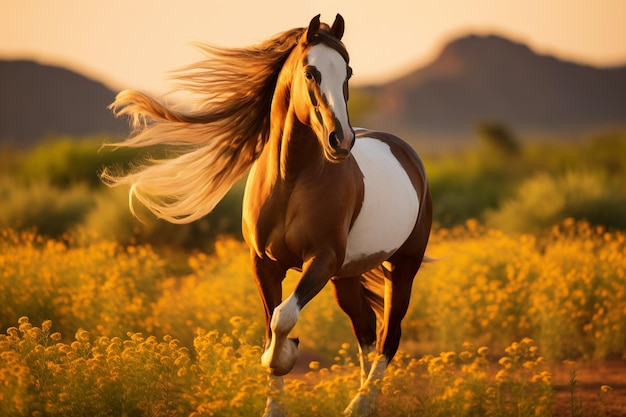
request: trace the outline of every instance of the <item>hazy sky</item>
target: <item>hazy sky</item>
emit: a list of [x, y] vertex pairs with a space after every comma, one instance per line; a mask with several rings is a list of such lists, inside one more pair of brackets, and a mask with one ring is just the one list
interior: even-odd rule
[[363, 0], [354, 1], [338, 0], [184, 0], [168, 1], [146, 0], [0, 0], [0, 58], [11, 59], [20, 58], [35, 59], [44, 63], [65, 65], [108, 83], [113, 88], [135, 88], [163, 94], [173, 86], [167, 80], [167, 72], [202, 58], [191, 43], [201, 41], [230, 46], [242, 46], [257, 43], [283, 30], [307, 25], [314, 15], [321, 13], [323, 21], [332, 23], [336, 12], [342, 13], [346, 21], [345, 43], [350, 52], [355, 73], [354, 81], [360, 83], [384, 80], [432, 59], [445, 41], [470, 32], [479, 34], [496, 33], [527, 43], [538, 52], [553, 54], [561, 58], [602, 66], [626, 64], [626, 0]]

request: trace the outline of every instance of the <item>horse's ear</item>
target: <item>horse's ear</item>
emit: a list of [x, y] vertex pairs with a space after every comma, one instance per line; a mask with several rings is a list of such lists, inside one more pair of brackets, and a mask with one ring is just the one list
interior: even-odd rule
[[317, 33], [319, 29], [320, 25], [320, 16], [319, 14], [313, 18], [310, 23], [306, 31], [306, 37], [307, 43], [313, 43], [315, 36]]
[[331, 27], [331, 32], [337, 39], [341, 40], [342, 36], [343, 36], [345, 27], [345, 23], [343, 17], [339, 14], [337, 14], [334, 22]]

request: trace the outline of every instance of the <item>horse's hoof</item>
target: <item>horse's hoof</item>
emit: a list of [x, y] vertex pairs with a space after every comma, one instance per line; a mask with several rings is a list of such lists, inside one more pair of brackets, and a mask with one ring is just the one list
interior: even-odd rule
[[270, 374], [276, 376], [283, 376], [289, 373], [294, 367], [298, 357], [298, 339], [290, 339], [285, 340], [280, 349], [280, 352], [274, 352], [271, 348], [264, 352], [262, 356], [262, 363], [267, 369]]
[[345, 417], [366, 417], [370, 415], [374, 409], [375, 404], [373, 399], [359, 392], [352, 400], [348, 406], [343, 413]]
[[262, 417], [286, 417], [286, 412], [285, 414], [284, 409], [283, 409], [279, 411], [275, 410], [266, 410]]
[[273, 404], [267, 406], [264, 413], [262, 417], [286, 417], [286, 414], [285, 409], [283, 405], [277, 403], [273, 403]]

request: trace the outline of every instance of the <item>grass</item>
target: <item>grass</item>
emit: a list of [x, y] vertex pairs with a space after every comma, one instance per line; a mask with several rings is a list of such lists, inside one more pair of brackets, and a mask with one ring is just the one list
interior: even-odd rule
[[[156, 415], [232, 416], [261, 414], [267, 392], [264, 370], [259, 365], [263, 340], [262, 309], [249, 271], [247, 248], [234, 239], [219, 239], [212, 255], [202, 253], [167, 255], [148, 246], [126, 245], [104, 240], [87, 244], [46, 238], [33, 233], [5, 231], [0, 234], [0, 328], [0, 396], [7, 405], [0, 413], [7, 416], [46, 415], [54, 416], [99, 415], [141, 416]], [[571, 220], [538, 236], [507, 234], [470, 222], [464, 227], [437, 230], [428, 252], [440, 260], [425, 266], [415, 282], [412, 303], [404, 323], [403, 349], [391, 364], [382, 383], [377, 416], [466, 416], [551, 415], [553, 405], [550, 364], [566, 359], [600, 360], [624, 355], [626, 324], [621, 313], [626, 307], [626, 235]], [[336, 306], [327, 288], [305, 308], [295, 331], [304, 350], [319, 352], [327, 366], [312, 362], [309, 374], [287, 380], [284, 401], [292, 416], [339, 415], [359, 386], [356, 352], [347, 320]], [[286, 292], [298, 277], [295, 273], [286, 280]], [[606, 401], [611, 387], [603, 388], [599, 401]], [[570, 389], [575, 400], [576, 375]], [[579, 410], [573, 401], [571, 411]]]
[[[31, 324], [28, 318], [21, 317], [16, 327], [10, 327], [0, 338], [0, 363], [2, 367], [0, 391], [5, 405], [0, 414], [8, 416], [44, 415], [57, 416], [169, 415], [210, 416], [236, 416], [261, 414], [267, 393], [264, 372], [259, 363], [261, 347], [246, 341], [247, 323], [239, 318], [233, 318], [229, 334], [212, 331], [198, 330], [193, 343], [193, 354], [177, 340], [167, 336], [160, 339], [131, 332], [124, 337], [94, 337], [86, 330], [78, 330], [71, 342], [63, 343], [61, 334], [54, 332], [51, 321], [45, 321], [38, 327]], [[461, 352], [444, 352], [437, 356], [428, 355], [418, 359], [401, 352], [389, 368], [382, 384], [376, 416], [403, 416], [416, 415], [439, 416], [457, 415], [478, 416], [507, 416], [513, 412], [520, 416], [550, 415], [551, 399], [550, 375], [532, 340], [526, 339], [510, 345], [498, 362], [498, 372], [493, 372], [487, 347], [474, 348], [467, 344]], [[312, 369], [304, 378], [287, 380], [283, 401], [292, 416], [318, 416], [339, 415], [357, 389], [359, 371], [345, 345], [332, 366], [323, 369], [312, 363]]]

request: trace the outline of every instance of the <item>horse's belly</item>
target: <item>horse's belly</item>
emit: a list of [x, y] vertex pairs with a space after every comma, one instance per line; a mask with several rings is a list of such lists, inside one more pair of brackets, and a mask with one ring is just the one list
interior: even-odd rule
[[418, 196], [406, 171], [395, 157], [386, 143], [372, 138], [358, 138], [353, 149], [352, 153], [363, 174], [364, 188], [364, 200], [360, 211], [348, 235], [346, 254], [342, 269], [346, 273], [362, 273], [376, 266], [391, 255], [404, 243], [411, 233], [417, 220], [419, 208]]

